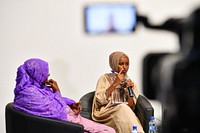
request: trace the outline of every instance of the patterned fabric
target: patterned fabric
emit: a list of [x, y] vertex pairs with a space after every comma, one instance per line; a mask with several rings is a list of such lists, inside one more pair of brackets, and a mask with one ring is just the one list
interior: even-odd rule
[[74, 113], [72, 109], [68, 105], [75, 103], [75, 101], [71, 99], [64, 97], [63, 98], [59, 92], [53, 92], [50, 88], [43, 84], [41, 83], [49, 76], [48, 63], [44, 61], [39, 59], [34, 58], [28, 60], [22, 65], [18, 68], [16, 82], [16, 86], [14, 90], [15, 97], [14, 98], [14, 108], [18, 110], [22, 111], [38, 116], [50, 118], [54, 118], [56, 119], [70, 121], [76, 123], [82, 124], [84, 127], [84, 132], [87, 133], [115, 133], [114, 129], [105, 125], [94, 122], [88, 119], [83, 118], [80, 114], [76, 115]]
[[48, 77], [49, 73], [48, 67], [48, 63], [42, 60], [34, 58], [35, 59], [30, 59], [26, 61], [25, 62], [25, 63], [18, 68], [16, 82], [16, 86], [14, 90], [15, 97], [14, 100], [14, 108], [35, 115], [50, 118], [60, 119], [63, 120], [67, 120], [66, 104], [72, 104], [74, 101], [70, 99], [64, 98], [62, 98], [60, 93], [59, 92], [55, 92], [55, 93], [48, 87], [44, 85], [42, 85], [42, 82]]
[[112, 128], [106, 125], [95, 122], [91, 120], [85, 118], [80, 115], [74, 115], [74, 112], [69, 108], [71, 107], [67, 106], [67, 116], [70, 121], [76, 123], [82, 124], [84, 127], [85, 133], [115, 133], [115, 130]]

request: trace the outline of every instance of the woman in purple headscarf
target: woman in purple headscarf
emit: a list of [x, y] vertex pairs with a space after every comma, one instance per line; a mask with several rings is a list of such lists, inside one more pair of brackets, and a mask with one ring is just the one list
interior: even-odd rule
[[85, 132], [94, 133], [115, 133], [114, 129], [105, 125], [94, 122], [88, 119], [84, 118], [80, 115], [81, 106], [79, 102], [76, 103], [74, 100], [68, 98], [62, 97], [59, 88], [57, 84], [57, 82], [52, 79], [48, 80], [49, 72], [48, 63], [40, 59], [34, 58], [33, 58], [24, 62], [24, 64], [19, 67], [17, 72], [16, 85], [14, 92], [15, 96], [14, 101], [14, 108], [21, 111], [27, 112], [27, 113], [39, 116], [48, 118], [52, 118], [61, 120], [70, 121], [76, 123], [82, 124], [84, 127]]

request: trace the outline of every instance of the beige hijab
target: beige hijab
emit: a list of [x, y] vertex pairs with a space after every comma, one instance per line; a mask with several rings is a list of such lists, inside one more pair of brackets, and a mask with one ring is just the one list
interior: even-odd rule
[[111, 53], [109, 57], [109, 64], [112, 70], [116, 72], [118, 72], [118, 65], [119, 61], [122, 56], [126, 56], [128, 59], [128, 57], [125, 53], [118, 51]]

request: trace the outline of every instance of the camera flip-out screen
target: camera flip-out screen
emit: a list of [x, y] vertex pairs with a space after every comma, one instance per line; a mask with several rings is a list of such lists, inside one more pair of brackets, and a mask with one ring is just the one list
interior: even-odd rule
[[125, 4], [119, 3], [121, 4], [110, 3], [106, 3], [108, 4], [97, 4], [89, 5], [84, 8], [85, 30], [86, 32], [91, 34], [108, 33], [112, 32], [113, 33], [129, 33], [134, 32], [137, 21], [137, 15], [135, 6], [132, 4]]

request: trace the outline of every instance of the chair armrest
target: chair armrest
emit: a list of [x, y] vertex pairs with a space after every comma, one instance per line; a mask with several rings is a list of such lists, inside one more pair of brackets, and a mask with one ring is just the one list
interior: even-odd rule
[[145, 132], [146, 133], [148, 133], [149, 123], [151, 116], [154, 116], [154, 109], [151, 104], [145, 96], [141, 95], [139, 95], [134, 111], [136, 115], [139, 119], [142, 125]]
[[6, 133], [64, 133], [68, 132], [73, 133], [84, 133], [84, 129], [83, 125], [61, 120], [46, 118], [33, 115], [20, 111], [14, 109], [13, 107], [13, 103], [8, 103], [6, 106], [6, 110], [5, 114], [6, 120]]
[[[38, 128], [39, 131], [33, 132], [38, 133], [42, 131], [44, 131], [41, 133], [56, 133], [54, 132], [60, 133], [64, 133], [68, 132], [73, 133], [83, 133], [84, 131], [83, 125], [81, 125], [79, 124], [66, 121], [52, 119], [46, 118], [45, 123], [44, 123], [40, 120], [38, 118], [34, 120], [37, 120], [32, 123], [36, 128]], [[45, 126], [46, 124], [46, 127], [49, 127], [47, 128], [42, 127]]]
[[81, 116], [82, 116], [88, 119], [92, 120], [91, 113], [92, 115], [92, 106], [94, 95], [95, 92], [93, 91], [91, 92], [90, 92], [81, 97], [80, 100], [82, 108], [82, 111], [80, 112]]

